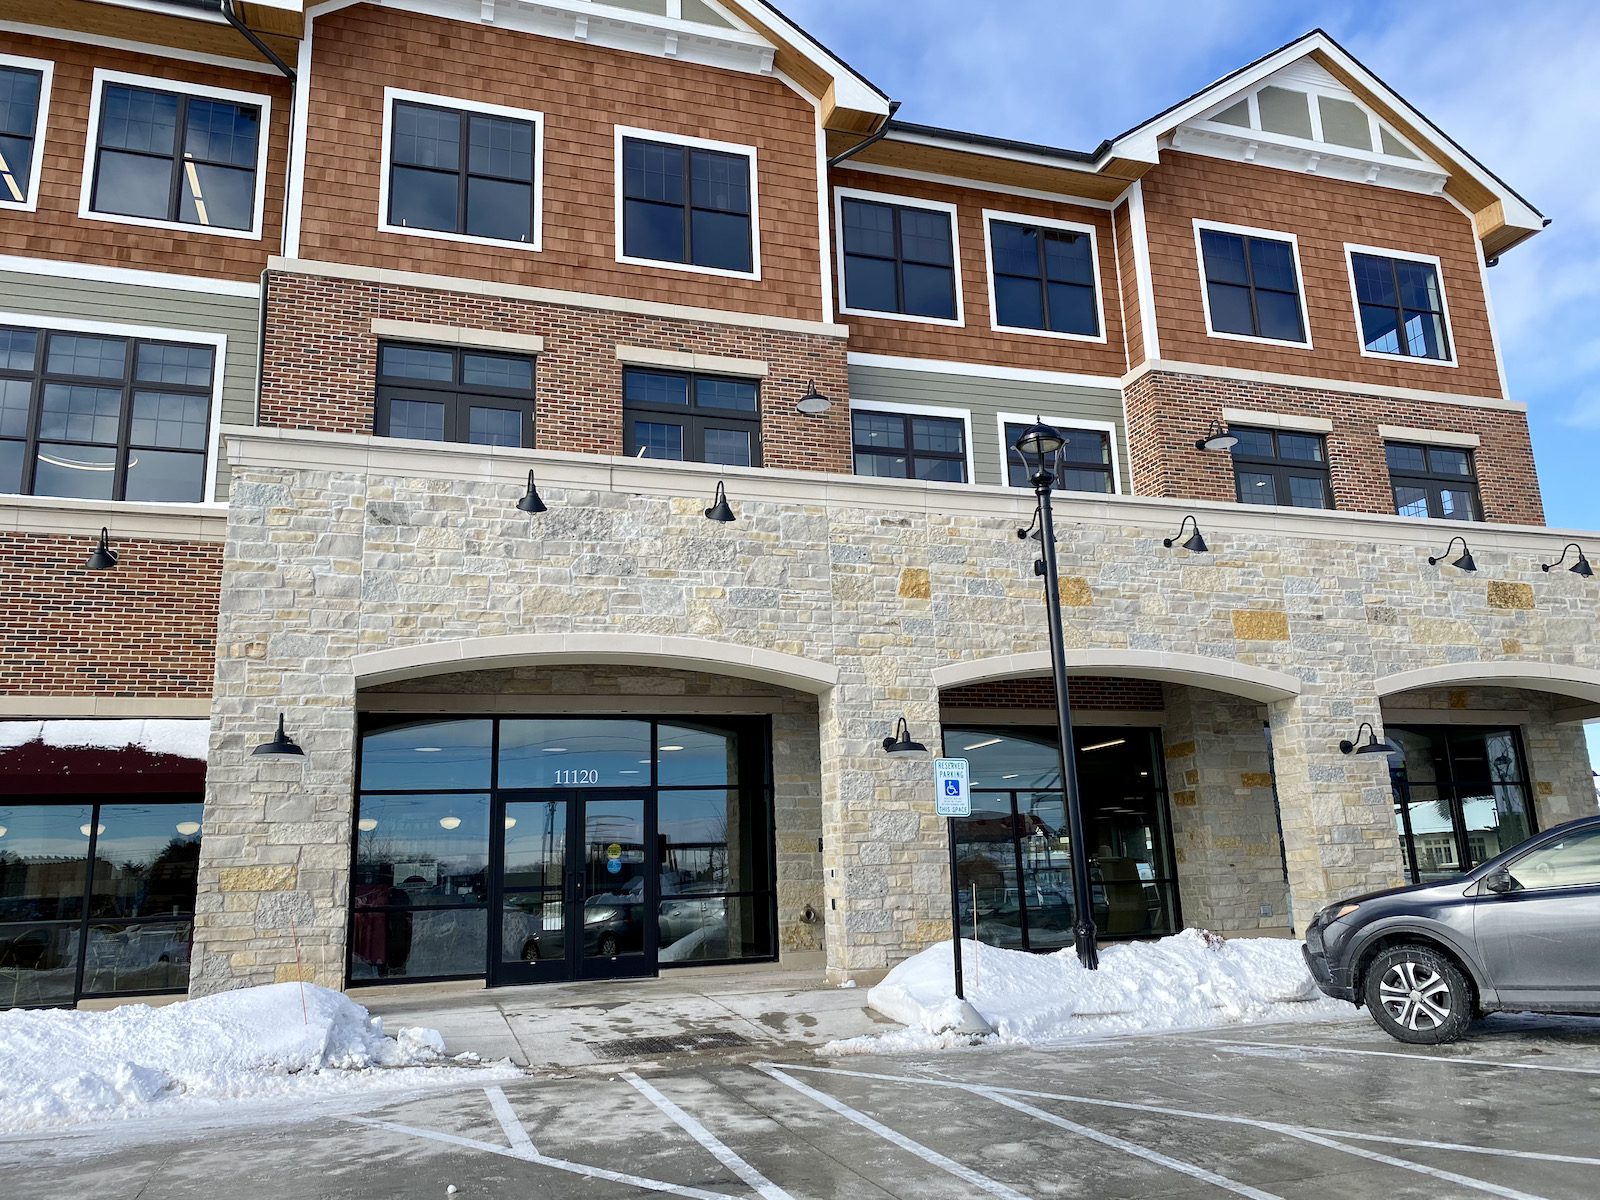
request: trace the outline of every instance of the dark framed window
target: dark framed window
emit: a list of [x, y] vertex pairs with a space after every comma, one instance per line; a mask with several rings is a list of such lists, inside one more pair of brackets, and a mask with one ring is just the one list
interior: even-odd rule
[[0, 327], [0, 493], [110, 500], [197, 502], [204, 500], [215, 351], [209, 346], [38, 329]]
[[257, 106], [107, 81], [101, 95], [94, 179], [90, 207], [93, 212], [223, 229], [251, 230], [255, 221], [256, 176], [262, 109]]
[[534, 358], [469, 349], [386, 343], [379, 344], [378, 376], [374, 431], [377, 436], [513, 447], [534, 446]]
[[1363, 346], [1368, 352], [1447, 361], [1451, 358], [1441, 285], [1433, 263], [1351, 252], [1351, 265], [1362, 329]]
[[1317, 434], [1284, 432], [1264, 429], [1247, 429], [1231, 426], [1229, 431], [1239, 439], [1232, 452], [1238, 498], [1241, 503], [1330, 509], [1333, 505], [1324, 437]]
[[1211, 332], [1299, 343], [1306, 342], [1293, 244], [1288, 241], [1203, 229], [1200, 233]]
[[[1065, 440], [1061, 451], [1056, 490], [1090, 492], [1110, 494], [1115, 492], [1110, 435], [1105, 431], [1078, 429], [1057, 425]], [[1004, 454], [1007, 465], [1007, 479], [1011, 486], [1030, 487], [1025, 466], [1012, 448], [1028, 424], [1007, 422], [1004, 428]]]
[[31, 194], [31, 175], [43, 83], [43, 72], [9, 65], [0, 65], [0, 202], [25, 203]]
[[918, 414], [856, 410], [852, 414], [854, 461], [856, 475], [967, 483], [965, 429], [962, 419]]
[[1460, 726], [1386, 727], [1386, 738], [1398, 750], [1389, 757], [1396, 825], [1412, 883], [1447, 881], [1508, 849], [1537, 832], [1523, 747], [1517, 728], [1480, 728]]
[[627, 368], [623, 379], [624, 453], [635, 457], [741, 466], [761, 466], [759, 388], [755, 381], [715, 376]]
[[747, 155], [625, 137], [622, 142], [623, 250], [625, 257], [683, 264], [744, 273], [753, 272], [751, 159]]
[[951, 215], [946, 211], [846, 198], [841, 200], [845, 303], [846, 308], [954, 320], [958, 314]]
[[1401, 443], [1386, 443], [1385, 450], [1392, 486], [1396, 513], [1400, 515], [1471, 521], [1483, 519], [1473, 460], [1470, 450]]
[[396, 227], [521, 243], [537, 242], [536, 152], [539, 132], [534, 121], [395, 99], [393, 103], [386, 224]]
[[1000, 326], [1091, 336], [1100, 335], [1091, 234], [991, 219], [989, 226], [994, 277], [995, 321]]

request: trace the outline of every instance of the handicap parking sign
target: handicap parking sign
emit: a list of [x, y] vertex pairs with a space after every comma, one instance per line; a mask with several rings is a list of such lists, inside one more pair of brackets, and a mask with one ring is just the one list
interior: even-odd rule
[[938, 816], [953, 817], [965, 817], [971, 814], [969, 790], [969, 764], [967, 759], [937, 759], [935, 763], [936, 791], [936, 811]]

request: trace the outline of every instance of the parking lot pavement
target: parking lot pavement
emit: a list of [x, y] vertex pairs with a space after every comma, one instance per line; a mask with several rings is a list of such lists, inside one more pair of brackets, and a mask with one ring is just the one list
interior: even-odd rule
[[1410, 1047], [1391, 1041], [1364, 1019], [1336, 1025], [1249, 1026], [1030, 1049], [984, 1047], [933, 1055], [830, 1058], [799, 1052], [767, 1059], [768, 1046], [705, 1051], [533, 1075], [526, 1080], [290, 1119], [285, 1114], [141, 1139], [136, 1121], [67, 1138], [0, 1144], [0, 1196], [85, 1200], [162, 1200], [193, 1197], [366, 1200], [420, 1197], [460, 1200], [609, 1200], [663, 1194], [710, 1200], [867, 1200], [871, 1198], [1202, 1198], [1497, 1197], [1590, 1200], [1600, 1193], [1600, 1146], [1592, 1133], [1600, 1099], [1600, 1019], [1496, 1017], [1450, 1047]]

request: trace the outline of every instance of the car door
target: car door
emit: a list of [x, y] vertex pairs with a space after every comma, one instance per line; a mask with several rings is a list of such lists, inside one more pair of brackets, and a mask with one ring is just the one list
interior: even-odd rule
[[[1505, 1008], [1523, 1007], [1562, 1011], [1600, 1011], [1600, 827], [1591, 826], [1545, 842], [1507, 865], [1503, 891], [1492, 891], [1485, 887], [1474, 906], [1474, 932], [1487, 973]], [[1483, 884], [1495, 882], [1493, 874]]]

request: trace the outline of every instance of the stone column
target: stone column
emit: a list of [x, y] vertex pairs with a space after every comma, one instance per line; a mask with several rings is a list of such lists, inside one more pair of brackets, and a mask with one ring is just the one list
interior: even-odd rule
[[1322, 694], [1308, 694], [1268, 705], [1295, 934], [1302, 935], [1314, 911], [1333, 900], [1404, 883], [1403, 861], [1394, 822], [1387, 755], [1343, 755], [1338, 747], [1341, 739], [1352, 738], [1362, 720], [1382, 728], [1377, 697], [1333, 700]]

